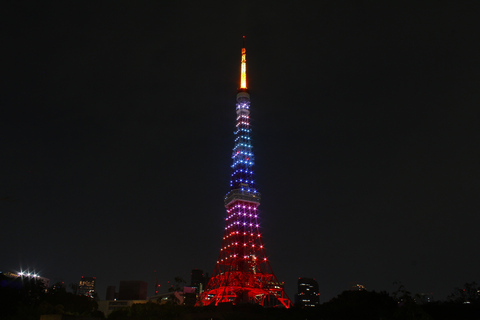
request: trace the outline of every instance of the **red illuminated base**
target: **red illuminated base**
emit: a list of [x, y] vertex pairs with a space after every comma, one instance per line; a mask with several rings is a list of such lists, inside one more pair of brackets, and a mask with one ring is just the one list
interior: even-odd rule
[[290, 308], [292, 304], [290, 300], [285, 293], [282, 285], [273, 274], [262, 274], [258, 273], [254, 274], [236, 271], [232, 271], [224, 274], [220, 274], [210, 279], [206, 289], [202, 294], [196, 306], [200, 306], [217, 305], [223, 303], [239, 304], [240, 303], [248, 303], [260, 305], [266, 307], [279, 307]]

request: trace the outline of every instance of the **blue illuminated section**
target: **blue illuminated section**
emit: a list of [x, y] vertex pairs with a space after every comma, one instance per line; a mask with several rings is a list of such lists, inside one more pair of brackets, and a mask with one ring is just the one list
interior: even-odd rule
[[226, 206], [237, 200], [260, 204], [260, 194], [256, 188], [255, 183], [253, 165], [254, 167], [254, 158], [253, 147], [251, 143], [250, 112], [250, 97], [248, 91], [240, 89], [237, 95], [236, 113], [237, 113], [234, 145], [232, 153], [232, 171], [230, 183], [230, 191], [225, 198], [225, 204]]

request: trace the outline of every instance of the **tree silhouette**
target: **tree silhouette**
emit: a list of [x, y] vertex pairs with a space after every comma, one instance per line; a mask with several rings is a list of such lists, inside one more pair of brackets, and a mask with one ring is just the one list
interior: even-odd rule
[[186, 283], [186, 281], [182, 278], [178, 276], [174, 278], [174, 283], [169, 289], [168, 288], [169, 292], [176, 292], [183, 291], [183, 287]]
[[454, 291], [448, 298], [450, 301], [462, 304], [480, 304], [480, 286], [475, 282], [471, 282], [469, 283], [465, 283], [463, 288], [455, 288]]
[[394, 299], [385, 292], [378, 293], [374, 291], [365, 291], [345, 291], [336, 297], [321, 306], [322, 311], [327, 315], [327, 318], [338, 319], [383, 319], [390, 318], [396, 309], [397, 305]]

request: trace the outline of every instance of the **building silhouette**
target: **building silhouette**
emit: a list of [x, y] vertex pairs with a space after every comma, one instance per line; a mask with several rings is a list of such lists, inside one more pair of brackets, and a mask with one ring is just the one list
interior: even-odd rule
[[207, 279], [207, 278], [203, 272], [203, 270], [197, 269], [193, 269], [191, 272], [191, 279], [190, 286], [194, 288], [195, 288], [196, 292], [199, 293], [203, 292], [204, 289], [206, 285]]
[[107, 286], [106, 295], [105, 301], [106, 300], [113, 300], [117, 299], [116, 287], [114, 286]]
[[298, 293], [296, 294], [295, 305], [299, 307], [315, 307], [319, 305], [320, 300], [320, 296], [318, 283], [315, 279], [311, 278], [299, 278], [297, 283], [298, 287]]
[[119, 289], [118, 294], [118, 300], [147, 300], [147, 283], [143, 281], [120, 281]]
[[246, 64], [246, 49], [243, 45], [241, 59], [240, 87], [237, 92], [236, 101], [236, 130], [234, 134], [234, 146], [232, 156], [233, 161], [230, 185], [230, 190], [225, 197], [224, 203], [226, 208], [226, 224], [220, 253], [213, 273], [197, 305], [201, 306], [228, 303], [234, 304], [243, 303], [251, 303], [263, 306], [281, 307], [290, 308], [291, 302], [283, 288], [283, 284], [278, 281], [272, 270], [266, 254], [260, 230], [257, 208], [260, 204], [261, 196], [255, 185], [254, 172], [254, 158], [251, 139], [250, 116], [250, 95], [247, 87]]
[[78, 287], [78, 294], [80, 295], [84, 295], [89, 297], [94, 298], [96, 293], [96, 277], [89, 277], [81, 276]]

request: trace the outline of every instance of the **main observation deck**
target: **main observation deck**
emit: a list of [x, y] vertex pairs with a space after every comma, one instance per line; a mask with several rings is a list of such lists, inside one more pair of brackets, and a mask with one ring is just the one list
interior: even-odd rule
[[225, 198], [224, 202], [226, 207], [231, 203], [234, 201], [239, 200], [247, 202], [255, 203], [256, 204], [260, 204], [261, 196], [259, 192], [251, 192], [239, 189], [232, 189], [225, 197]]

